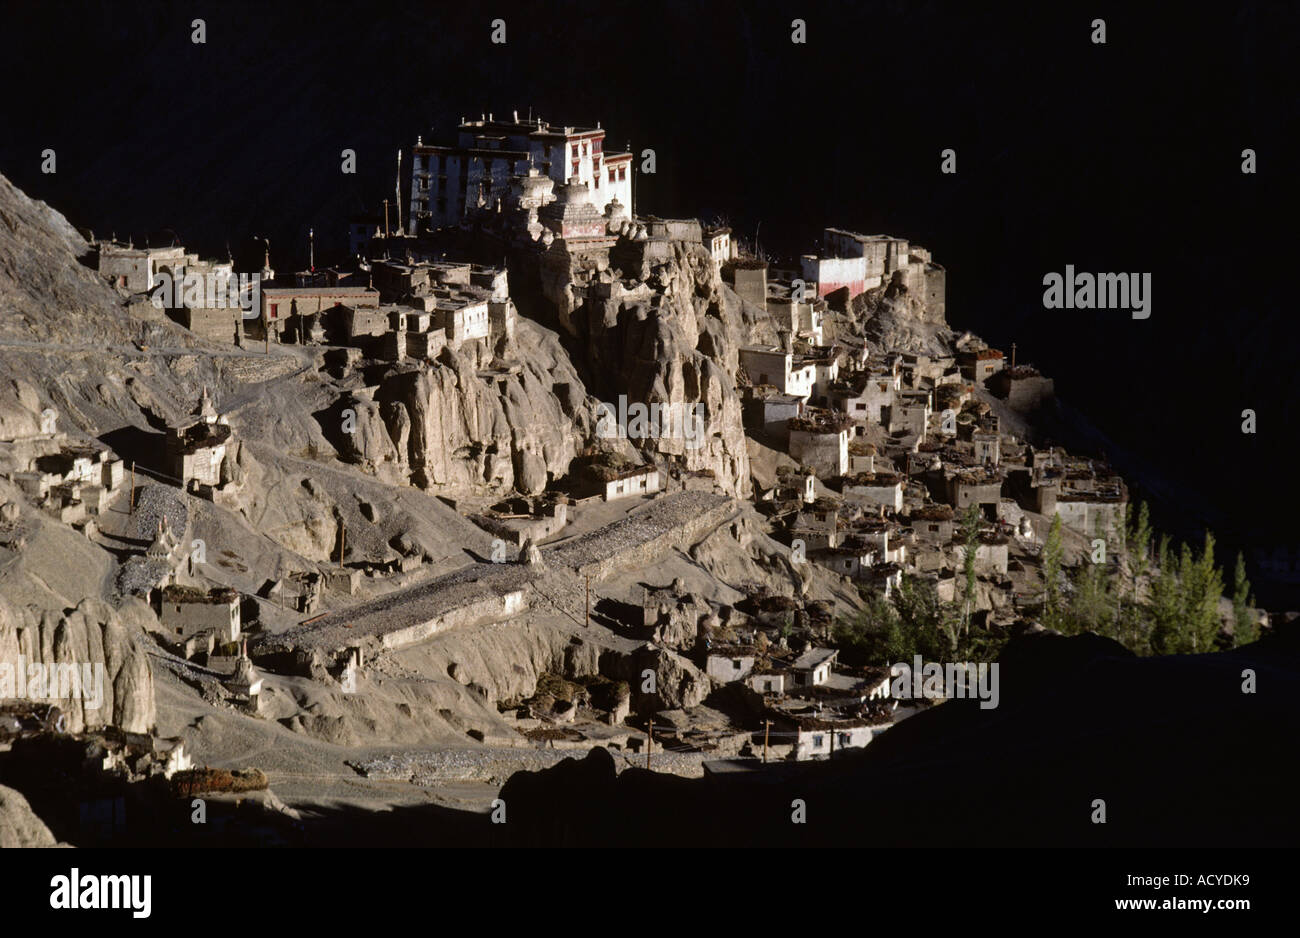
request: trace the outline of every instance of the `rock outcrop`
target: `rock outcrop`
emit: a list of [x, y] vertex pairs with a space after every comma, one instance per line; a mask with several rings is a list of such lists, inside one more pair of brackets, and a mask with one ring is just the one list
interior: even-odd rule
[[25, 797], [13, 789], [0, 784], [0, 849], [52, 847], [56, 845], [56, 840], [46, 825], [32, 810]]
[[497, 356], [487, 354], [484, 346], [472, 342], [458, 350], [444, 349], [435, 365], [396, 365], [381, 380], [372, 400], [345, 403], [355, 412], [356, 429], [338, 439], [339, 454], [347, 461], [373, 464], [380, 476], [446, 492], [515, 489], [526, 494], [540, 493], [552, 478], [564, 475], [594, 426], [593, 411], [582, 384], [554, 334], [523, 320], [514, 339], [501, 345]]
[[[703, 423], [697, 432], [659, 432], [632, 442], [650, 457], [669, 457], [684, 470], [711, 470], [721, 488], [739, 497], [749, 496], [751, 484], [736, 377], [739, 346], [750, 341], [753, 324], [745, 320], [740, 299], [725, 286], [704, 245], [683, 241], [650, 242], [656, 250], [649, 254], [646, 242], [622, 241], [611, 250], [610, 269], [587, 270], [577, 257], [570, 263], [567, 280], [556, 279], [554, 265], [543, 265], [542, 291], [563, 325], [576, 339], [574, 352], [593, 381], [592, 391], [616, 408], [619, 395], [626, 395], [626, 404], [668, 405], [667, 414], [697, 413]], [[582, 290], [575, 291], [576, 280], [588, 281]], [[615, 270], [631, 280], [619, 279]]]
[[886, 284], [855, 297], [850, 304], [850, 316], [862, 326], [868, 338], [886, 348], [936, 355], [949, 353], [953, 334], [946, 322], [942, 310], [927, 303], [924, 296], [910, 289], [899, 272]]
[[[153, 612], [136, 599], [123, 614], [98, 599], [86, 598], [64, 615], [54, 610], [41, 611], [30, 607], [18, 608], [0, 596], [0, 698], [10, 697], [53, 703], [64, 713], [64, 730], [73, 733], [110, 724], [129, 732], [148, 732], [156, 725], [154, 684], [143, 637], [135, 624]], [[47, 686], [49, 674], [58, 682], [54, 687]], [[41, 687], [35, 687], [38, 673]]]

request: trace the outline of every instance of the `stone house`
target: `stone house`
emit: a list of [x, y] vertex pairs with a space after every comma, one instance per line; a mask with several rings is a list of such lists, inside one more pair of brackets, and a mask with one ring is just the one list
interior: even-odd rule
[[809, 410], [805, 416], [789, 421], [789, 455], [803, 465], [809, 467], [822, 479], [843, 475], [848, 470], [848, 449], [850, 422], [842, 415], [822, 410]]
[[813, 646], [809, 648], [797, 657], [791, 664], [795, 686], [802, 687], [820, 686], [826, 683], [829, 678], [838, 655], [838, 650]]
[[742, 299], [762, 309], [766, 309], [767, 297], [767, 264], [754, 258], [747, 258], [736, 257], [724, 263], [721, 269], [722, 278]]
[[158, 274], [164, 272], [174, 277], [185, 268], [187, 258], [185, 249], [181, 246], [161, 248], [137, 248], [103, 241], [99, 246], [98, 267], [100, 275], [117, 287], [133, 293], [144, 293], [153, 289]]
[[950, 542], [956, 529], [955, 514], [950, 505], [930, 504], [912, 512], [910, 518], [913, 531], [918, 540], [930, 544], [945, 544]]
[[987, 431], [977, 430], [972, 433], [972, 440], [976, 462], [983, 465], [996, 467], [1000, 461], [1000, 434], [995, 431], [991, 432]]
[[781, 393], [796, 396], [806, 402], [814, 390], [816, 380], [816, 364], [811, 361], [802, 361], [795, 363], [793, 352], [778, 346], [765, 347], [755, 346], [746, 346], [739, 349], [739, 363], [745, 368], [751, 383], [755, 385], [774, 385]]
[[845, 476], [840, 481], [842, 495], [845, 499], [880, 506], [897, 511], [902, 511], [904, 481], [902, 477], [896, 474], [883, 472]]
[[831, 504], [815, 504], [797, 512], [790, 526], [791, 539], [803, 540], [806, 549], [833, 547], [838, 545], [840, 537], [838, 527], [839, 511]]
[[741, 645], [721, 645], [711, 648], [707, 654], [705, 672], [710, 678], [721, 683], [728, 683], [745, 680], [755, 666], [758, 659], [758, 650], [751, 646]]
[[308, 323], [320, 326], [319, 319], [347, 307], [352, 309], [375, 308], [380, 307], [380, 295], [378, 291], [363, 286], [331, 286], [322, 284], [318, 286], [298, 287], [263, 287], [260, 292], [260, 321], [262, 329], [272, 331], [278, 336], [285, 333], [300, 337], [307, 331]]
[[240, 609], [240, 594], [231, 588], [216, 588], [206, 591], [193, 587], [171, 585], [163, 588], [161, 600], [160, 619], [165, 634], [176, 644], [196, 635], [211, 634], [218, 645], [225, 645], [237, 641], [241, 632]]
[[818, 548], [810, 552], [811, 558], [821, 566], [837, 574], [857, 580], [864, 579], [868, 570], [878, 561], [878, 555], [875, 548], [861, 542], [847, 543], [837, 546], [831, 546]]
[[804, 408], [803, 398], [783, 393], [774, 385], [762, 385], [745, 387], [742, 405], [744, 427], [752, 431], [764, 433], [777, 440], [788, 440], [788, 422], [800, 416]]
[[852, 375], [848, 380], [837, 381], [828, 388], [828, 397], [832, 407], [846, 413], [856, 421], [883, 424], [884, 411], [893, 405], [896, 393], [899, 389], [899, 378], [893, 375], [869, 373]]
[[1002, 475], [997, 470], [978, 468], [968, 468], [945, 475], [948, 503], [956, 509], [957, 515], [961, 515], [970, 504], [978, 504], [986, 519], [991, 521], [997, 520], [1002, 488]]
[[732, 232], [730, 227], [717, 227], [705, 228], [702, 233], [703, 242], [715, 264], [720, 266], [736, 256], [736, 246], [732, 237]]
[[658, 491], [661, 483], [659, 470], [653, 466], [642, 466], [615, 473], [604, 481], [603, 497], [606, 502], [636, 495], [650, 494]]
[[757, 693], [780, 695], [785, 694], [789, 683], [790, 673], [787, 669], [773, 666], [771, 667], [758, 667], [752, 670], [746, 680], [746, 684]]
[[979, 350], [963, 351], [958, 356], [958, 362], [963, 377], [979, 386], [985, 386], [985, 381], [1004, 368], [1004, 353], [995, 349], [987, 348]]
[[[975, 566], [977, 574], [988, 574], [993, 573], [1006, 574], [1008, 570], [1008, 539], [999, 535], [983, 534], [979, 539], [975, 548]], [[954, 570], [962, 570], [965, 562], [965, 544], [955, 539], [952, 543], [953, 566]]]
[[781, 714], [775, 722], [783, 732], [795, 734], [795, 743], [792, 750], [792, 757], [796, 762], [827, 758], [835, 752], [847, 749], [861, 748], [869, 744], [875, 733], [888, 727], [888, 720], [862, 717], [823, 717], [811, 715]]
[[888, 408], [886, 424], [888, 431], [892, 434], [903, 432], [916, 437], [920, 440], [924, 441], [932, 412], [929, 391], [909, 391], [905, 390], [897, 393], [893, 404]]
[[847, 474], [851, 475], [868, 474], [875, 474], [875, 462], [876, 448], [873, 444], [860, 440], [851, 440], [849, 444], [849, 463]]

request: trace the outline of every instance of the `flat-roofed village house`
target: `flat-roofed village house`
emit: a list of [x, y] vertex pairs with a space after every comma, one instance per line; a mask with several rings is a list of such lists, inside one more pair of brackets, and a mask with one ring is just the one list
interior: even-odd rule
[[795, 686], [806, 687], [819, 686], [825, 684], [829, 678], [839, 652], [834, 649], [814, 646], [809, 648], [796, 658], [791, 664], [794, 675]]
[[730, 227], [721, 226], [704, 229], [703, 234], [704, 243], [714, 263], [720, 266], [733, 258], [737, 255], [737, 246], [734, 241]]
[[816, 364], [811, 361], [796, 361], [793, 353], [776, 346], [743, 346], [739, 351], [739, 362], [746, 370], [753, 385], [773, 385], [783, 394], [795, 396], [806, 402], [814, 390], [816, 379]]
[[795, 717], [781, 723], [783, 729], [797, 733], [792, 757], [798, 762], [828, 757], [837, 751], [864, 747], [870, 743], [875, 733], [888, 728], [888, 720], [863, 718], [822, 719], [813, 717]]
[[379, 291], [364, 286], [337, 286], [321, 285], [301, 287], [261, 287], [260, 327], [271, 331], [278, 338], [286, 333], [302, 342], [302, 336], [310, 326], [318, 324], [319, 317], [330, 315], [344, 307], [352, 309], [377, 308], [381, 304]]
[[711, 678], [722, 683], [745, 680], [755, 666], [758, 656], [757, 650], [751, 646], [737, 645], [719, 645], [709, 650], [706, 659], [706, 674]]
[[241, 633], [240, 596], [237, 590], [221, 587], [205, 591], [194, 587], [171, 585], [162, 590], [160, 619], [165, 633], [179, 642], [199, 634], [211, 633], [217, 645], [225, 645], [237, 641]]
[[856, 421], [884, 424], [884, 411], [894, 404], [895, 394], [900, 388], [899, 376], [870, 372], [863, 374], [854, 374], [846, 379], [834, 382], [827, 390], [831, 406], [847, 414]]
[[976, 351], [961, 352], [958, 356], [958, 362], [963, 376], [977, 385], [982, 387], [988, 379], [1005, 367], [1004, 353], [995, 349], [987, 348]]
[[904, 481], [901, 476], [893, 473], [882, 472], [880, 473], [864, 473], [850, 476], [846, 475], [840, 480], [841, 494], [845, 499], [883, 507], [896, 511], [902, 511]]
[[154, 288], [158, 274], [163, 271], [174, 277], [177, 271], [183, 271], [186, 261], [186, 253], [183, 246], [149, 248], [141, 248], [102, 241], [99, 245], [98, 267], [101, 275], [115, 286], [133, 293], [145, 293]]
[[801, 417], [789, 421], [789, 453], [792, 458], [811, 469], [822, 479], [843, 475], [848, 469], [849, 422], [844, 415], [824, 410], [809, 410]]

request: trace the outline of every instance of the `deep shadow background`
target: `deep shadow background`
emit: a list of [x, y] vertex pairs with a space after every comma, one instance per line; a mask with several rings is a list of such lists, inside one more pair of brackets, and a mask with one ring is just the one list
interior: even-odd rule
[[[1018, 8], [936, 3], [559, 3], [529, 4], [31, 4], [5, 9], [0, 74], [5, 91], [0, 171], [85, 229], [168, 243], [173, 235], [206, 254], [223, 256], [253, 234], [269, 237], [277, 269], [306, 266], [308, 227], [317, 230], [318, 262], [343, 245], [347, 217], [392, 196], [396, 149], [451, 134], [461, 115], [531, 109], [556, 123], [605, 125], [610, 147], [655, 148], [658, 172], [636, 179], [637, 210], [665, 215], [725, 215], [739, 232], [777, 255], [812, 249], [824, 225], [899, 234], [927, 247], [948, 270], [948, 318], [1053, 375], [1060, 394], [1176, 493], [1159, 504], [1161, 527], [1193, 540], [1210, 523], [1225, 550], [1297, 543], [1299, 512], [1290, 490], [1290, 424], [1297, 407], [1290, 281], [1293, 260], [1300, 9], [1290, 3], [1137, 11], [1122, 3], [1038, 4]], [[1126, 311], [1043, 310], [1042, 276], [1069, 263], [1080, 270], [1152, 272], [1153, 317], [1135, 322]], [[507, 19], [507, 45], [489, 43], [490, 20]], [[939, 173], [941, 149], [957, 150], [958, 174]], [[40, 173], [41, 149], [57, 150], [58, 174]], [[1239, 172], [1245, 147], [1258, 151], [1258, 175]], [[807, 45], [790, 43], [792, 18], [807, 20]], [[1258, 412], [1258, 435], [1240, 433], [1242, 409]], [[190, 43], [191, 19], [206, 19], [207, 45]], [[340, 173], [340, 150], [358, 153], [357, 175]], [[1089, 41], [1094, 17], [1107, 20], [1107, 44]]]

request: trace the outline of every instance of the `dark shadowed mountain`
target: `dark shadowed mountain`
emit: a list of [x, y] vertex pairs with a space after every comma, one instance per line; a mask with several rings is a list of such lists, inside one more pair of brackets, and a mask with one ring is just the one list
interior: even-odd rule
[[[1297, 145], [1297, 10], [1288, 4], [1248, 3], [1206, 14], [1106, 4], [1027, 5], [1020, 9], [926, 2], [800, 4], [809, 42], [790, 43], [792, 13], [781, 6], [724, 3], [529, 4], [224, 4], [200, 11], [165, 3], [29, 5], [5, 12], [0, 70], [7, 92], [0, 172], [96, 234], [181, 241], [211, 255], [235, 251], [252, 235], [269, 236], [277, 268], [305, 266], [309, 227], [325, 260], [341, 249], [348, 214], [376, 210], [393, 191], [396, 149], [451, 133], [461, 115], [531, 109], [559, 123], [603, 122], [614, 142], [655, 149], [657, 172], [636, 178], [638, 209], [663, 215], [726, 216], [740, 233], [778, 256], [810, 250], [824, 224], [902, 234], [928, 247], [948, 269], [948, 317], [1054, 376], [1060, 394], [1121, 447], [1153, 466], [1167, 487], [1196, 496], [1161, 500], [1156, 519], [1166, 529], [1194, 541], [1212, 523], [1225, 550], [1296, 544], [1300, 511], [1285, 489], [1297, 402], [1287, 260], [1296, 247], [1292, 213]], [[1152, 318], [1136, 322], [1124, 311], [1044, 310], [1042, 277], [1070, 263], [1079, 270], [1151, 272]], [[490, 20], [506, 19], [507, 44], [490, 43]], [[957, 174], [938, 172], [944, 148], [957, 151]], [[344, 148], [358, 153], [356, 176], [339, 171]], [[1107, 20], [1106, 45], [1089, 41], [1095, 17]], [[191, 43], [192, 19], [204, 16], [207, 44]], [[57, 152], [57, 174], [41, 174], [41, 151]], [[1258, 173], [1240, 172], [1245, 147], [1257, 151]], [[1257, 411], [1258, 434], [1240, 432], [1246, 407]]]
[[[771, 765], [694, 780], [629, 769], [616, 776], [612, 757], [600, 750], [545, 771], [513, 775], [501, 792], [509, 813], [499, 837], [511, 845], [766, 846], [1293, 846], [1300, 835], [1300, 809], [1294, 796], [1295, 748], [1288, 743], [1300, 729], [1300, 647], [1294, 634], [1222, 654], [1141, 659], [1093, 634], [1066, 638], [1044, 633], [1025, 635], [1010, 642], [1000, 659], [1001, 700], [998, 707], [982, 711], [977, 700], [954, 700], [903, 721], [866, 747], [823, 762]], [[1256, 675], [1258, 693], [1242, 693], [1244, 670]], [[802, 802], [804, 823], [793, 823], [797, 800]], [[1105, 823], [1096, 823], [1099, 802], [1104, 802]]]

